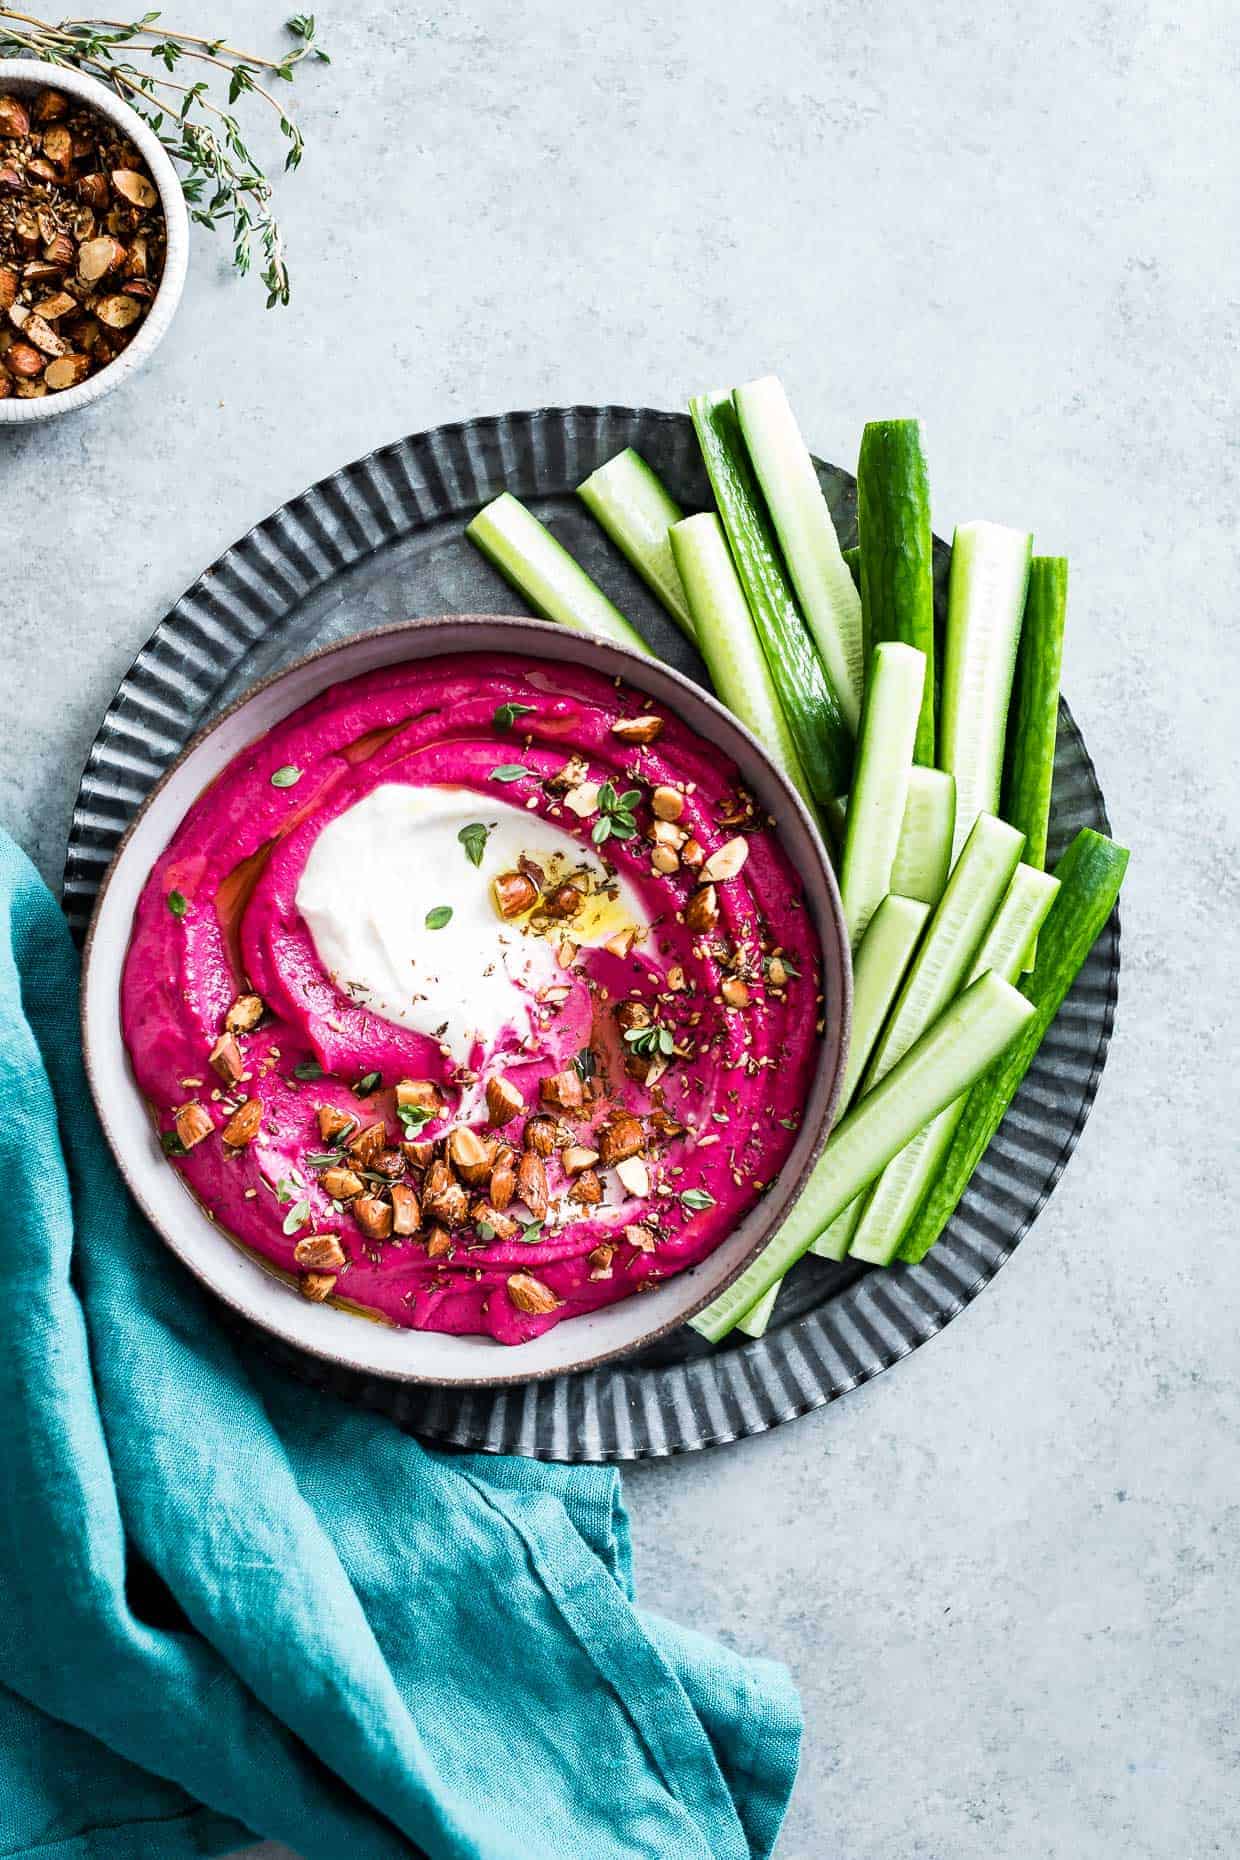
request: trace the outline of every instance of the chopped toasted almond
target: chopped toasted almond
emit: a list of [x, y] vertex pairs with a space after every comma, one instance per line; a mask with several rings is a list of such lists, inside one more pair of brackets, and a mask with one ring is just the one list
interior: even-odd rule
[[294, 1250], [294, 1259], [298, 1266], [318, 1270], [337, 1271], [346, 1264], [346, 1255], [338, 1236], [332, 1232], [306, 1236], [297, 1241]]
[[727, 977], [722, 981], [720, 991], [724, 1003], [731, 1008], [740, 1009], [746, 1007], [750, 1000], [750, 992], [745, 982], [736, 977]]
[[615, 1015], [617, 1023], [623, 1031], [627, 1032], [650, 1026], [652, 1018], [650, 1011], [644, 1003], [633, 999], [626, 999], [616, 1004]]
[[42, 374], [47, 359], [33, 346], [24, 342], [14, 342], [5, 353], [5, 367], [19, 382], [30, 381]]
[[630, 1196], [641, 1198], [648, 1196], [650, 1192], [650, 1179], [647, 1164], [641, 1156], [633, 1155], [619, 1162], [616, 1166], [616, 1175]]
[[506, 1147], [498, 1154], [492, 1168], [489, 1186], [489, 1198], [495, 1208], [502, 1211], [508, 1207], [516, 1191], [516, 1159], [512, 1150]]
[[646, 745], [656, 740], [663, 730], [663, 719], [653, 714], [643, 714], [638, 716], [618, 719], [611, 725], [611, 732], [622, 742], [632, 745]]
[[153, 208], [158, 202], [157, 190], [146, 176], [134, 170], [116, 169], [111, 174], [112, 185], [121, 196], [133, 206], [145, 209]]
[[625, 1239], [640, 1252], [646, 1253], [654, 1251], [657, 1243], [655, 1237], [650, 1229], [640, 1224], [632, 1224], [625, 1227], [624, 1231]]
[[571, 1177], [579, 1174], [591, 1167], [601, 1159], [599, 1151], [575, 1144], [567, 1147], [561, 1153], [561, 1164], [566, 1174]]
[[669, 876], [675, 873], [680, 867], [680, 860], [676, 851], [665, 845], [657, 844], [652, 848], [651, 863], [654, 871], [662, 875]]
[[421, 1212], [417, 1195], [413, 1188], [405, 1183], [393, 1183], [390, 1192], [393, 1216], [392, 1234], [402, 1237], [413, 1235], [419, 1230], [421, 1223]]
[[108, 201], [108, 186], [106, 178], [102, 173], [95, 172], [82, 175], [77, 182], [77, 196], [85, 205], [94, 209], [106, 208]]
[[531, 878], [521, 871], [508, 871], [497, 876], [492, 882], [492, 895], [498, 915], [507, 920], [515, 918], [531, 910], [538, 903], [539, 891]]
[[368, 1164], [370, 1170], [390, 1181], [396, 1180], [403, 1174], [405, 1163], [403, 1153], [400, 1148], [386, 1148], [379, 1151]]
[[583, 782], [569, 790], [564, 796], [564, 805], [579, 818], [584, 819], [588, 818], [597, 812], [600, 788], [600, 784], [592, 782]]
[[693, 934], [705, 934], [715, 927], [719, 917], [717, 894], [713, 884], [707, 884], [690, 898], [685, 908], [685, 925]]
[[584, 1098], [582, 1081], [575, 1067], [569, 1067], [558, 1073], [542, 1079], [540, 1088], [541, 1096], [544, 1102], [559, 1110], [571, 1113], [582, 1109]]
[[597, 1136], [600, 1157], [604, 1167], [612, 1167], [627, 1158], [638, 1154], [645, 1148], [645, 1132], [639, 1119], [629, 1113], [621, 1112], [614, 1115], [600, 1129]]
[[468, 1216], [468, 1199], [465, 1189], [455, 1179], [446, 1163], [439, 1159], [430, 1166], [423, 1183], [422, 1206], [427, 1218], [450, 1229], [454, 1229], [462, 1225]]
[[16, 96], [0, 93], [0, 138], [8, 138], [17, 139], [26, 137], [30, 130], [30, 117], [26, 109]]
[[30, 113], [35, 122], [42, 124], [60, 121], [68, 114], [69, 100], [65, 94], [54, 90], [44, 90], [36, 95], [33, 101]]
[[45, 322], [57, 322], [61, 317], [74, 313], [79, 308], [77, 300], [66, 292], [61, 291], [53, 293], [39, 301], [34, 307], [34, 314], [44, 319]]
[[311, 1271], [304, 1274], [299, 1281], [301, 1293], [311, 1302], [323, 1302], [330, 1296], [336, 1284], [336, 1275], [331, 1273], [315, 1272]]
[[454, 1128], [448, 1136], [446, 1146], [448, 1160], [462, 1180], [473, 1187], [490, 1177], [493, 1142], [484, 1142], [471, 1127], [461, 1125]]
[[354, 1198], [363, 1192], [364, 1185], [360, 1177], [345, 1166], [336, 1166], [324, 1170], [319, 1179], [322, 1189], [331, 1199], [344, 1202]]
[[542, 1157], [550, 1156], [555, 1148], [556, 1140], [556, 1124], [554, 1119], [541, 1113], [528, 1118], [524, 1127], [523, 1140], [524, 1147]]
[[677, 1119], [673, 1117], [661, 1106], [648, 1113], [648, 1123], [661, 1140], [670, 1141], [684, 1134], [685, 1125]]
[[406, 1079], [398, 1082], [393, 1090], [397, 1106], [404, 1109], [412, 1108], [436, 1114], [442, 1109], [443, 1099], [438, 1086], [429, 1079], [414, 1080]]
[[548, 1204], [548, 1192], [546, 1170], [542, 1157], [532, 1150], [525, 1150], [517, 1164], [516, 1192], [534, 1218], [541, 1219], [546, 1216]]
[[[475, 1226], [485, 1226], [491, 1229], [491, 1238], [505, 1243], [517, 1237], [521, 1230], [518, 1221], [483, 1198], [476, 1202], [471, 1211]], [[487, 1240], [487, 1235], [479, 1235], [483, 1240]]]
[[570, 883], [565, 883], [557, 887], [545, 900], [545, 907], [549, 915], [562, 919], [571, 919], [579, 912], [585, 900], [585, 895], [581, 888]]
[[737, 876], [748, 858], [749, 844], [743, 836], [738, 835], [727, 841], [705, 860], [699, 874], [699, 883], [703, 884], [724, 882]]
[[588, 778], [588, 764], [582, 756], [574, 754], [564, 763], [559, 771], [547, 779], [546, 786], [553, 792], [563, 793], [582, 784]]
[[651, 798], [652, 811], [659, 821], [674, 822], [679, 820], [683, 812], [685, 802], [683, 794], [677, 789], [667, 785], [660, 785], [654, 789]]
[[771, 956], [767, 966], [767, 976], [772, 988], [781, 988], [785, 987], [789, 978], [789, 973], [783, 961], [777, 956]]
[[23, 332], [27, 340], [40, 350], [44, 356], [54, 359], [62, 356], [68, 352], [68, 345], [41, 316], [31, 313], [24, 321]]
[[606, 940], [603, 946], [609, 953], [621, 959], [627, 958], [631, 951], [634, 940], [634, 930], [630, 927], [617, 933]]
[[686, 831], [674, 823], [666, 821], [656, 821], [652, 830], [652, 837], [656, 844], [679, 850], [687, 841], [689, 836]]
[[231, 1087], [240, 1081], [244, 1070], [244, 1063], [238, 1043], [234, 1035], [226, 1032], [217, 1040], [210, 1053], [208, 1063], [225, 1085]]
[[696, 838], [690, 838], [681, 849], [681, 860], [684, 865], [695, 870], [703, 864], [705, 857], [704, 849]]
[[323, 1104], [318, 1106], [316, 1116], [320, 1138], [325, 1143], [332, 1144], [342, 1137], [356, 1125], [356, 1118], [332, 1105]]
[[110, 329], [119, 330], [127, 328], [138, 320], [143, 314], [141, 304], [133, 295], [123, 291], [102, 297], [95, 303], [95, 316]]
[[524, 1107], [524, 1097], [517, 1087], [501, 1075], [497, 1074], [488, 1079], [486, 1087], [486, 1099], [489, 1121], [493, 1127], [501, 1127], [511, 1121]]
[[59, 232], [45, 243], [43, 250], [44, 260], [55, 268], [57, 272], [64, 273], [72, 266], [76, 253], [76, 248], [68, 233]]
[[365, 1236], [373, 1240], [385, 1240], [392, 1235], [394, 1215], [392, 1206], [376, 1195], [367, 1194], [357, 1199], [351, 1205], [352, 1216]]
[[245, 1034], [253, 1031], [261, 1020], [265, 1011], [265, 1005], [261, 997], [253, 992], [235, 998], [225, 1015], [225, 1030], [234, 1034]]
[[189, 1102], [178, 1108], [173, 1115], [176, 1133], [184, 1149], [189, 1150], [212, 1133], [214, 1126], [212, 1118], [205, 1107], [195, 1102]]
[[376, 1158], [388, 1149], [388, 1135], [386, 1125], [381, 1119], [357, 1130], [346, 1142], [345, 1147], [351, 1156], [365, 1168], [372, 1167]]
[[78, 250], [78, 272], [84, 283], [93, 284], [121, 266], [126, 256], [125, 249], [116, 238], [108, 236], [102, 236], [86, 240]]
[[600, 1178], [593, 1169], [586, 1169], [573, 1180], [567, 1192], [568, 1199], [579, 1204], [593, 1206], [599, 1204], [603, 1198], [603, 1188]]
[[15, 304], [19, 283], [19, 277], [16, 270], [0, 266], [0, 310], [7, 311]]
[[429, 1258], [439, 1258], [444, 1256], [452, 1250], [453, 1242], [450, 1232], [439, 1226], [433, 1225], [428, 1229], [427, 1246], [427, 1254]]
[[674, 965], [668, 970], [666, 978], [668, 989], [673, 992], [683, 992], [687, 986], [687, 981], [684, 969], [679, 965]]
[[262, 1100], [255, 1096], [247, 1099], [228, 1121], [222, 1132], [223, 1143], [231, 1148], [242, 1148], [253, 1142], [259, 1133], [263, 1112]]
[[436, 1146], [434, 1139], [410, 1139], [402, 1142], [401, 1146], [406, 1162], [410, 1167], [420, 1170], [427, 1168], [433, 1160]]
[[556, 1310], [561, 1302], [544, 1282], [527, 1273], [515, 1273], [507, 1278], [507, 1293], [512, 1304], [521, 1312], [530, 1315], [546, 1315]]
[[590, 1270], [589, 1274], [591, 1281], [600, 1281], [612, 1279], [612, 1262], [615, 1250], [613, 1245], [603, 1242], [588, 1254], [586, 1262]]

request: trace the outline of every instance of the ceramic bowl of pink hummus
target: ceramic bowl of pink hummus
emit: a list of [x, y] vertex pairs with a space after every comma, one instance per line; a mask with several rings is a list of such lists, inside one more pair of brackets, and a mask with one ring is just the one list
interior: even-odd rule
[[851, 984], [837, 893], [825, 850], [797, 795], [745, 731], [708, 694], [659, 663], [541, 622], [481, 616], [408, 623], [329, 647], [262, 684], [189, 746], [135, 819], [101, 892], [85, 956], [82, 1024], [89, 1077], [105, 1130], [139, 1204], [184, 1263], [242, 1315], [303, 1349], [370, 1373], [430, 1382], [497, 1384], [587, 1367], [674, 1329], [722, 1290], [778, 1227], [826, 1138], [847, 1045]]

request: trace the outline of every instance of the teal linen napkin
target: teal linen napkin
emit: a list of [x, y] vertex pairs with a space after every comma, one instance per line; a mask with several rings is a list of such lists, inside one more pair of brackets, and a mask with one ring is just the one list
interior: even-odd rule
[[746, 1659], [637, 1609], [619, 1483], [613, 1471], [430, 1452], [389, 1423], [295, 1384], [221, 1331], [211, 1304], [142, 1221], [122, 1188], [90, 1106], [78, 1049], [76, 960], [60, 910], [22, 853], [0, 834], [0, 1173], [5, 1203], [0, 1361], [0, 1853], [56, 1860], [169, 1860], [220, 1853], [255, 1836], [281, 1838], [309, 1860], [391, 1860], [423, 1851], [435, 1860], [742, 1860], [770, 1854], [796, 1770], [798, 1705], [783, 1668]]

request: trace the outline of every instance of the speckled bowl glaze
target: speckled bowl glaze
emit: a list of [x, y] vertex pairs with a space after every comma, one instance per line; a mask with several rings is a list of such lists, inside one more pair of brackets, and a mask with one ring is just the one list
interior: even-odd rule
[[0, 398], [0, 425], [27, 424], [55, 418], [93, 403], [131, 377], [150, 357], [167, 332], [180, 301], [188, 267], [189, 217], [179, 179], [158, 137], [135, 112], [104, 85], [78, 71], [35, 59], [0, 59], [0, 91], [25, 96], [50, 87], [82, 100], [116, 125], [140, 151], [159, 194], [166, 223], [166, 251], [164, 268], [157, 294], [135, 337], [114, 361], [77, 386], [33, 400]]
[[[235, 1311], [287, 1342], [350, 1369], [408, 1381], [471, 1386], [527, 1381], [584, 1369], [654, 1341], [685, 1322], [738, 1276], [778, 1226], [813, 1166], [834, 1112], [850, 1024], [851, 974], [837, 890], [825, 849], [799, 798], [752, 737], [710, 695], [670, 668], [605, 642], [543, 622], [495, 616], [465, 616], [410, 622], [353, 638], [309, 656], [259, 685], [191, 744], [144, 803], [119, 848], [96, 905], [84, 961], [82, 1023], [88, 1076], [105, 1132], [136, 1200], [179, 1258]], [[300, 1298], [290, 1281], [230, 1240], [191, 1196], [160, 1150], [150, 1113], [130, 1070], [119, 1018], [121, 976], [136, 904], [148, 874], [190, 804], [246, 745], [327, 687], [385, 666], [464, 652], [530, 657], [587, 666], [649, 694], [729, 759], [768, 814], [802, 882], [822, 954], [825, 1029], [798, 1139], [770, 1188], [708, 1259], [653, 1291], [571, 1319], [524, 1345], [509, 1348], [485, 1338], [398, 1328]]]

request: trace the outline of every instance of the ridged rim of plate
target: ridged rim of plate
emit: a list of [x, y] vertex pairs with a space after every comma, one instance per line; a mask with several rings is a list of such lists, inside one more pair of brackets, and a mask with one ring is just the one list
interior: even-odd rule
[[[464, 1448], [573, 1461], [625, 1460], [698, 1450], [762, 1432], [823, 1405], [875, 1376], [943, 1329], [990, 1281], [1027, 1232], [1062, 1174], [1094, 1102], [1113, 1026], [1119, 971], [1118, 912], [1096, 944], [943, 1238], [921, 1265], [888, 1271], [860, 1270], [822, 1303], [758, 1339], [675, 1363], [615, 1362], [583, 1373], [516, 1387], [454, 1391], [397, 1384], [325, 1366], [263, 1336], [261, 1348], [313, 1385], [379, 1410], [426, 1438]], [[192, 585], [159, 624], [117, 689], [88, 756], [71, 825], [64, 880], [65, 913], [80, 934], [124, 828], [146, 794], [211, 712], [218, 694], [250, 651], [315, 591], [380, 548], [424, 526], [469, 512], [505, 486], [520, 495], [567, 494], [602, 459], [654, 436], [679, 450], [686, 472], [700, 474], [688, 417], [650, 409], [582, 406], [540, 409], [445, 425], [389, 444], [326, 477], [251, 529]], [[1067, 706], [1062, 705], [1055, 774], [1053, 844], [1084, 824], [1110, 831], [1093, 765]], [[824, 467], [851, 508], [852, 479], [837, 468]]]

